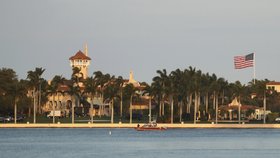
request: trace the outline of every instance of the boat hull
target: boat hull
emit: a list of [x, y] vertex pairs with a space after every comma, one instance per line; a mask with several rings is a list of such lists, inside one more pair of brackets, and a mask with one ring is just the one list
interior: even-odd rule
[[162, 131], [168, 129], [164, 127], [136, 127], [135, 130], [140, 131]]

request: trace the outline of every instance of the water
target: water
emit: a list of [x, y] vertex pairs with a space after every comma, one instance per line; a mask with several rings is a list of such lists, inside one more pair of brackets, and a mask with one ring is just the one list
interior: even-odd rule
[[169, 158], [259, 158], [279, 157], [280, 153], [280, 129], [170, 129], [166, 131], [152, 131], [138, 132], [132, 129], [0, 129], [0, 158], [89, 158]]

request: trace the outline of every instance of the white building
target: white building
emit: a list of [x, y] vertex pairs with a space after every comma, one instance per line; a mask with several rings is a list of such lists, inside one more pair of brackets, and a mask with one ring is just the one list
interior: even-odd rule
[[266, 110], [266, 111], [265, 113], [263, 108], [258, 108], [260, 109], [255, 109], [254, 119], [255, 118], [257, 120], [263, 120], [264, 118], [264, 114], [266, 114], [266, 116], [272, 112], [270, 110]]

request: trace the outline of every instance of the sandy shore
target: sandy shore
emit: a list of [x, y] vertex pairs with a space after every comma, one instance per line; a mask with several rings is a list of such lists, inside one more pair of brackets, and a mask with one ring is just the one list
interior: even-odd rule
[[[108, 123], [104, 124], [100, 123], [92, 124], [14, 124], [10, 123], [12, 124], [0, 124], [0, 128], [133, 128], [137, 126], [137, 124], [117, 124], [119, 123], [112, 124]], [[158, 124], [159, 127], [176, 128], [223, 128], [248, 129], [258, 129], [267, 128], [276, 129], [280, 129], [280, 124]]]

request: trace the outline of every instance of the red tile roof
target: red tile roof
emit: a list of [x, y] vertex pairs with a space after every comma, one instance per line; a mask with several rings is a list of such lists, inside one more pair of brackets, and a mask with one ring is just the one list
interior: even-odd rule
[[[241, 105], [241, 110], [247, 110], [251, 109], [254, 110], [259, 108], [259, 107], [251, 105]], [[219, 109], [228, 110], [233, 109], [231, 110], [236, 109], [234, 110], [238, 109], [238, 106], [234, 106], [222, 105], [224, 106], [220, 106]]]
[[69, 58], [69, 60], [81, 59], [82, 60], [91, 60], [91, 58], [87, 56], [81, 51], [79, 50], [75, 55]]

